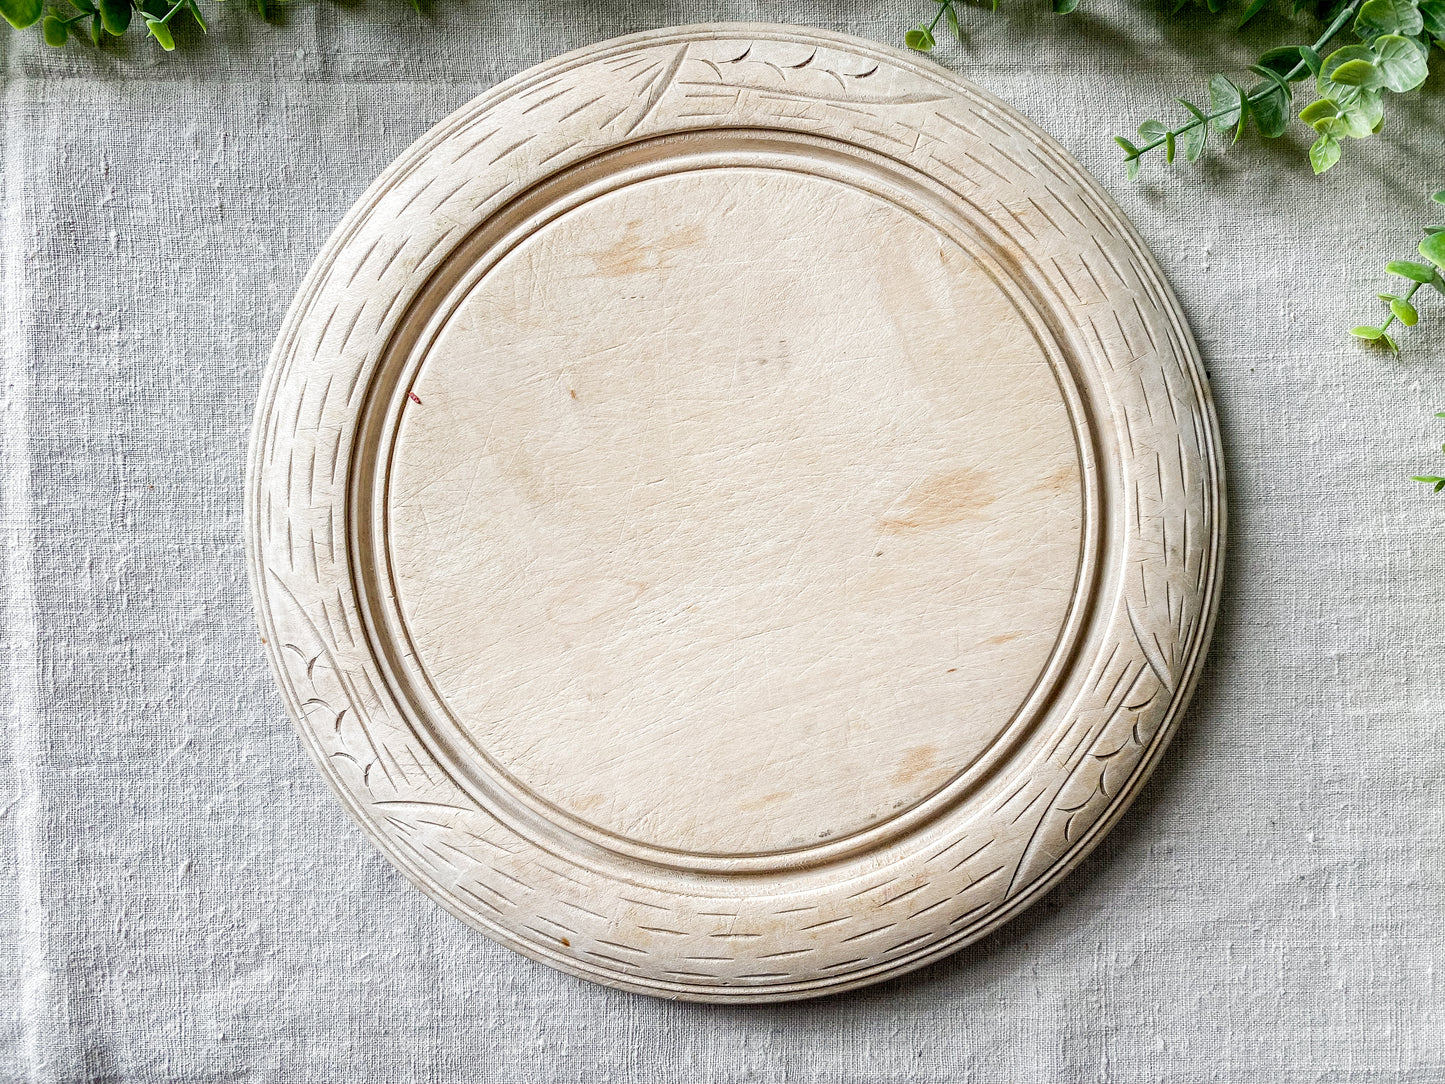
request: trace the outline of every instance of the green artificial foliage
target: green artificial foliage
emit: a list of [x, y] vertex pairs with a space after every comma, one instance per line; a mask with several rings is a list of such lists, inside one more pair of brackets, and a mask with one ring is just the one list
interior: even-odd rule
[[[1299, 111], [1298, 120], [1312, 130], [1311, 165], [1318, 175], [1339, 162], [1347, 139], [1364, 139], [1379, 132], [1384, 122], [1386, 95], [1414, 92], [1427, 78], [1432, 44], [1445, 47], [1445, 0], [1335, 0], [1326, 10], [1312, 10], [1322, 28], [1314, 41], [1271, 48], [1247, 69], [1253, 81], [1216, 72], [1207, 82], [1208, 108], [1183, 98], [1175, 99], [1185, 114], [1174, 127], [1153, 119], [1142, 122], [1133, 138], [1117, 137], [1130, 178], [1139, 176], [1144, 157], [1156, 151], [1166, 162], [1198, 160], [1212, 131], [1226, 143], [1235, 143], [1251, 130], [1266, 138], [1277, 138], [1289, 131], [1297, 83], [1310, 85], [1315, 96]], [[911, 48], [929, 52], [936, 44], [932, 31], [944, 16], [957, 33], [956, 0], [938, 0], [938, 10], [930, 24], [921, 23], [904, 39]], [[1243, 26], [1261, 12], [1267, 0], [1249, 0], [1236, 25]], [[1054, 11], [1065, 14], [1076, 9], [1078, 0], [1053, 0]], [[1223, 11], [1223, 0], [1201, 0], [1213, 14]], [[1356, 40], [1343, 44], [1338, 40], [1348, 33]], [[1175, 12], [1185, 1], [1176, 0]]]
[[[118, 38], [129, 32], [138, 32], [152, 39], [164, 51], [176, 49], [175, 29], [180, 22], [190, 21], [204, 33], [209, 29], [196, 0], [64, 0], [65, 8], [52, 7], [47, 13], [44, 0], [0, 0], [0, 12], [15, 29], [25, 29], [39, 23], [43, 39], [49, 46], [62, 47], [74, 38], [89, 38], [93, 45], [102, 46], [108, 38]], [[286, 0], [250, 0], [251, 6], [264, 19], [271, 20]], [[410, 0], [417, 13], [423, 12], [422, 0]]]
[[[1408, 282], [1403, 294], [1385, 293], [1377, 295], [1386, 308], [1386, 317], [1380, 324], [1356, 326], [1351, 332], [1357, 338], [1378, 343], [1393, 352], [1399, 352], [1398, 342], [1388, 331], [1397, 320], [1403, 327], [1414, 327], [1421, 317], [1413, 298], [1422, 286], [1429, 286], [1438, 293], [1445, 294], [1445, 226], [1426, 226], [1424, 239], [1418, 245], [1418, 253], [1428, 261], [1394, 260], [1387, 265], [1386, 271]], [[1445, 188], [1435, 192], [1432, 198], [1436, 203], [1445, 204]]]
[[176, 45], [172, 29], [179, 19], [190, 19], [204, 32], [207, 27], [196, 0], [101, 0], [67, 0], [67, 10], [52, 9], [47, 15], [43, 8], [43, 0], [0, 0], [0, 10], [14, 28], [23, 29], [39, 21], [44, 41], [50, 46], [62, 47], [75, 36], [88, 37], [94, 45], [101, 45], [107, 37], [120, 37], [133, 27], [140, 28], [164, 50], [171, 51]]
[[[1445, 48], [1445, 0], [1329, 0], [1321, 7], [1308, 0], [1295, 0], [1295, 15], [1310, 15], [1321, 29], [1313, 41], [1270, 48], [1247, 69], [1255, 78], [1248, 81], [1219, 72], [1209, 77], [1207, 108], [1184, 98], [1175, 99], [1185, 115], [1173, 127], [1153, 118], [1140, 123], [1133, 138], [1117, 136], [1129, 179], [1139, 178], [1146, 155], [1193, 163], [1201, 157], [1212, 133], [1226, 145], [1236, 143], [1250, 131], [1270, 140], [1284, 135], [1291, 127], [1297, 86], [1306, 85], [1313, 93], [1296, 118], [1312, 132], [1308, 158], [1315, 174], [1323, 174], [1341, 161], [1347, 142], [1377, 135], [1385, 123], [1387, 95], [1412, 93], [1426, 81], [1435, 47]], [[1422, 317], [1415, 296], [1423, 286], [1445, 295], [1445, 227], [1427, 226], [1418, 250], [1424, 261], [1396, 260], [1386, 268], [1408, 285], [1377, 295], [1385, 307], [1384, 320], [1352, 328], [1353, 336], [1398, 354], [1399, 342], [1393, 326], [1414, 327]], [[915, 50], [933, 48], [932, 24], [921, 24], [906, 40]], [[1242, 26], [1259, 14], [1268, 0], [1249, 0], [1236, 25]], [[955, 0], [937, 0], [940, 11], [957, 27]], [[1194, 0], [1216, 15], [1224, 10], [1226, 0]], [[1445, 491], [1445, 476], [1420, 476], [1437, 493]], [[1052, 0], [1055, 12], [1074, 11], [1078, 0]], [[1445, 189], [1432, 196], [1437, 203], [1445, 203]], [[1173, 0], [1176, 13], [1187, 0]]]

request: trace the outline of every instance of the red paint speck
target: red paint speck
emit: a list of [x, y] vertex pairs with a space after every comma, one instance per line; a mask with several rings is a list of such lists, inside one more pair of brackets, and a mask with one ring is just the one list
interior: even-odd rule
[[408, 397], [409, 399], [419, 405], [423, 402], [414, 391], [408, 391]]

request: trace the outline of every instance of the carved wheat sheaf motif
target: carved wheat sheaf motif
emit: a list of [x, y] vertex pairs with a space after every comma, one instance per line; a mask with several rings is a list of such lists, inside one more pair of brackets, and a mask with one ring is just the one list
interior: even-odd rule
[[[999, 102], [927, 62], [850, 38], [795, 28], [725, 25], [646, 33], [574, 53], [520, 75], [449, 117], [384, 173], [335, 231], [298, 294], [275, 348], [260, 396], [248, 470], [247, 546], [262, 634], [291, 715], [327, 779], [382, 851], [453, 914], [527, 955], [588, 979], [661, 996], [723, 1001], [783, 1000], [848, 989], [920, 966], [994, 929], [1074, 866], [1126, 806], [1161, 754], [1193, 687], [1216, 607], [1225, 519], [1218, 438], [1195, 348], [1170, 292], [1124, 217], [1053, 141]], [[1081, 514], [1078, 579], [1053, 652], [1011, 726], [976, 762], [870, 826], [778, 855], [673, 856], [545, 804], [499, 767], [475, 759], [427, 697], [391, 574], [384, 523], [391, 447], [438, 406], [412, 370], [458, 297], [550, 223], [634, 185], [729, 167], [856, 185], [942, 238], [950, 230], [1021, 313], [1057, 371], [1077, 447]], [[980, 496], [968, 472], [954, 472], [952, 487], [915, 487], [910, 505], [879, 528], [889, 547], [906, 526], [967, 523]], [[662, 259], [625, 250], [622, 267]], [[899, 778], [930, 770], [930, 750]], [[613, 592], [628, 601], [652, 587]]]

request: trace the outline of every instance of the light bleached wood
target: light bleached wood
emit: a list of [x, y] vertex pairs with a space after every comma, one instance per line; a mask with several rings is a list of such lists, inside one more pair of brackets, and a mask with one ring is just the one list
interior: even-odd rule
[[703, 1000], [779, 1000], [850, 988], [919, 966], [994, 928], [1064, 874], [1118, 816], [1162, 751], [1191, 689], [1215, 609], [1224, 522], [1217, 436], [1192, 341], [1156, 268], [1116, 209], [1055, 144], [1004, 106], [930, 63], [854, 39], [797, 28], [721, 25], [652, 32], [592, 47], [525, 72], [443, 122], [384, 174], [338, 228], [299, 293], [268, 369], [251, 450], [247, 541], [263, 635], [293, 715], [329, 781], [385, 853], [439, 903], [504, 943], [571, 973], [636, 991]]

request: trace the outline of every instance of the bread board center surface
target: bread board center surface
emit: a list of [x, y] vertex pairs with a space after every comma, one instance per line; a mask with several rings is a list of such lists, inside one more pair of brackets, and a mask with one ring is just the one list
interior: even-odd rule
[[1079, 576], [1083, 506], [1076, 432], [1049, 357], [1015, 303], [958, 243], [898, 205], [848, 184], [790, 169], [732, 166], [679, 172], [616, 189], [539, 225], [473, 285], [429, 346], [410, 385], [386, 479], [386, 555], [414, 659], [459, 733], [494, 770], [542, 804], [599, 831], [650, 847], [707, 855], [754, 855], [818, 845], [873, 827], [924, 801], [981, 759], [1019, 713], [1055, 650]]

